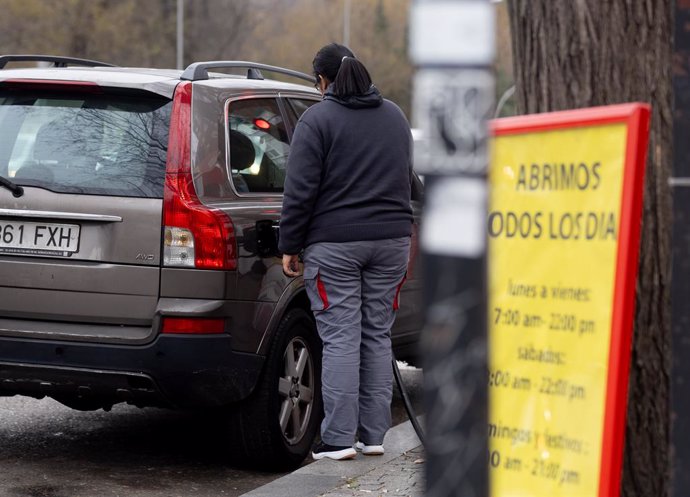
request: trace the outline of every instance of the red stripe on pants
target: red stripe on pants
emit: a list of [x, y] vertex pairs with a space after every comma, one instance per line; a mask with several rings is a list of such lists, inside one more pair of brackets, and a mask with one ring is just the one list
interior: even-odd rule
[[317, 276], [317, 287], [319, 295], [323, 303], [323, 310], [324, 310], [328, 309], [329, 305], [327, 293], [325, 287], [319, 273]]
[[406, 275], [405, 275], [400, 283], [398, 284], [393, 304], [393, 310], [396, 311], [399, 309], [399, 297], [401, 290], [401, 289], [406, 281]]

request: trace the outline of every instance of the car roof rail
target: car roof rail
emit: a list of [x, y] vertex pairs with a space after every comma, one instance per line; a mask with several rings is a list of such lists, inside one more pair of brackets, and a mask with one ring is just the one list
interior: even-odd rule
[[263, 70], [276, 73], [283, 74], [308, 81], [313, 84], [316, 78], [308, 74], [281, 67], [246, 61], [209, 61], [207, 62], [198, 62], [190, 64], [185, 70], [181, 76], [182, 80], [196, 81], [209, 79], [208, 69], [233, 68], [243, 68], [248, 69], [247, 76], [248, 79], [254, 79], [263, 80], [264, 78], [261, 72]]
[[8, 62], [52, 62], [55, 67], [67, 67], [67, 65], [75, 65], [91, 67], [116, 67], [112, 64], [86, 59], [59, 56], [45, 55], [2, 55], [0, 58], [0, 69], [3, 69]]

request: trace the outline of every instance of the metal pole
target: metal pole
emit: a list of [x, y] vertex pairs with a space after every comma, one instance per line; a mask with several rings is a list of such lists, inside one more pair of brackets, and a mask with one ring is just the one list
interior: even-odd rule
[[349, 48], [350, 42], [350, 29], [351, 7], [351, 0], [344, 0], [343, 25], [343, 45], [348, 46]]
[[673, 194], [672, 274], [671, 301], [672, 339], [671, 413], [672, 419], [670, 436], [672, 477], [671, 497], [683, 497], [690, 486], [690, 398], [687, 393], [690, 374], [690, 349], [689, 332], [687, 324], [690, 320], [690, 239], [690, 171], [687, 161], [690, 145], [684, 138], [690, 130], [690, 35], [686, 27], [690, 21], [690, 5], [677, 1], [674, 8], [675, 12], [674, 60], [679, 61], [679, 71], [673, 78], [674, 102], [673, 114], [674, 147], [673, 176], [670, 180]]
[[176, 65], [177, 69], [183, 69], [184, 41], [184, 0], [177, 0], [177, 63]]
[[488, 204], [488, 121], [493, 114], [494, 76], [491, 67], [494, 56], [494, 12], [489, 0], [414, 0], [411, 19], [410, 54], [417, 67], [414, 83], [413, 114], [415, 125], [421, 129], [423, 139], [415, 144], [415, 168], [425, 176], [425, 202], [422, 225], [421, 241], [424, 284], [425, 325], [422, 338], [422, 351], [425, 389], [426, 497], [485, 497], [489, 495], [487, 418], [488, 412], [487, 353], [487, 255], [486, 220]]

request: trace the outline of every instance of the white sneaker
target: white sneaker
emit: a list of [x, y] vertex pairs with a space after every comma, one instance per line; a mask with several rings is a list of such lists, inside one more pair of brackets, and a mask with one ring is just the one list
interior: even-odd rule
[[355, 449], [361, 451], [363, 455], [383, 455], [385, 451], [383, 445], [366, 445], [362, 442], [359, 441], [355, 443]]
[[356, 451], [351, 447], [332, 446], [321, 442], [313, 449], [312, 454], [313, 459], [316, 460], [327, 458], [335, 460], [340, 460], [353, 459], [356, 455]]

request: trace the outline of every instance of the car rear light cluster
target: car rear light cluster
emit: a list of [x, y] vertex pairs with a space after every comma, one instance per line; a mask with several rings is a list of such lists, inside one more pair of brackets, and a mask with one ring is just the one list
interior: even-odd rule
[[221, 210], [211, 208], [201, 203], [195, 193], [191, 170], [191, 116], [192, 82], [182, 82], [177, 86], [173, 102], [165, 180], [163, 218], [164, 237], [163, 262], [165, 266], [210, 269], [233, 270], [237, 268], [235, 233], [230, 217]]

